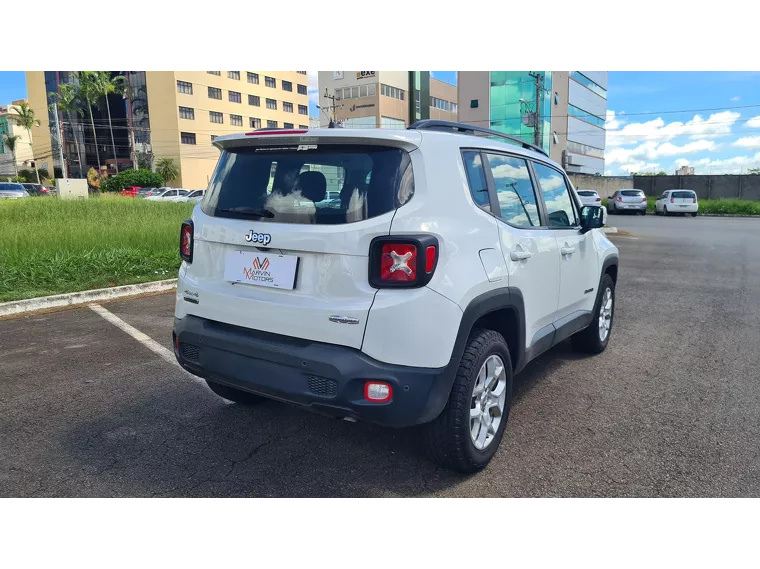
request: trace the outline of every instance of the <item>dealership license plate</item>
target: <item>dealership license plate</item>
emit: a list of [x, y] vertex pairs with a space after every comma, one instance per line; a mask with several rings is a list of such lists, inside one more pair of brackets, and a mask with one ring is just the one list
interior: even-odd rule
[[295, 288], [295, 283], [299, 258], [296, 256], [244, 251], [229, 251], [226, 257], [224, 279], [231, 282], [291, 290]]

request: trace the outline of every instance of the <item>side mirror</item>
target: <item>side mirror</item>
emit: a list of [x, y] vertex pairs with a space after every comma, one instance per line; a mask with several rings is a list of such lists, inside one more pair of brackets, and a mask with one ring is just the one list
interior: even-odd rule
[[583, 206], [581, 210], [581, 230], [583, 234], [593, 229], [600, 228], [606, 224], [606, 209], [600, 206]]

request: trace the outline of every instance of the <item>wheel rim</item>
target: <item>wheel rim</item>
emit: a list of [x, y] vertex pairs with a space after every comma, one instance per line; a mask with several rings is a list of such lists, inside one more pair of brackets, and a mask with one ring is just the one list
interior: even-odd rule
[[613, 308], [613, 303], [612, 290], [608, 286], [605, 290], [600, 307], [598, 326], [599, 332], [599, 337], [602, 342], [606, 341], [609, 335], [611, 327]]
[[504, 415], [506, 399], [507, 377], [505, 368], [502, 359], [497, 355], [490, 355], [481, 367], [478, 373], [472, 396], [470, 414], [470, 433], [473, 444], [479, 450], [483, 450], [491, 444], [501, 424]]

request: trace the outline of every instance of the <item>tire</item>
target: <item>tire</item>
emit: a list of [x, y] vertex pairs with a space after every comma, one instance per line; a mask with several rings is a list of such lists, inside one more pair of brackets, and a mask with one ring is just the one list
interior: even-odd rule
[[266, 398], [234, 388], [215, 382], [206, 379], [207, 386], [217, 395], [222, 398], [239, 404], [248, 405], [256, 404], [261, 402]]
[[693, 217], [697, 217], [697, 212], [692, 212], [691, 215]]
[[666, 216], [666, 218], [669, 214], [666, 206], [663, 206], [663, 216]]
[[[605, 274], [601, 280], [594, 309], [591, 323], [589, 326], [575, 334], [571, 339], [573, 348], [577, 351], [582, 352], [596, 354], [600, 353], [606, 349], [612, 332], [614, 319], [615, 297], [615, 285], [610, 275]], [[602, 302], [605, 297], [607, 289], [610, 291], [610, 297], [611, 302], [609, 308], [610, 312], [608, 318], [609, 324], [605, 338], [601, 338], [600, 326], [600, 314], [602, 310]]]
[[[432, 422], [424, 426], [424, 439], [427, 452], [431, 459], [443, 467], [467, 474], [476, 472], [484, 468], [496, 453], [502, 438], [508, 419], [512, 395], [513, 372], [510, 354], [506, 342], [500, 333], [490, 330], [479, 329], [473, 331], [458, 367], [455, 380], [447, 403], [440, 415]], [[471, 434], [476, 426], [480, 429], [486, 428], [479, 424], [471, 426], [471, 411], [477, 411], [478, 404], [472, 407], [475, 388], [479, 385], [478, 375], [487, 361], [493, 362], [492, 356], [496, 356], [503, 364], [504, 378], [497, 384], [503, 388], [504, 403], [498, 426], [492, 434], [492, 438], [482, 450], [478, 448]]]

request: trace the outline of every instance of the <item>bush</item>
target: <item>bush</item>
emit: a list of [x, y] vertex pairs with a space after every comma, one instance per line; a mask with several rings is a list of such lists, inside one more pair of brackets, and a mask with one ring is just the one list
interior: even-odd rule
[[101, 183], [100, 188], [100, 192], [119, 192], [128, 186], [151, 187], [159, 187], [163, 185], [164, 181], [159, 175], [147, 169], [131, 170], [131, 169], [120, 172]]

